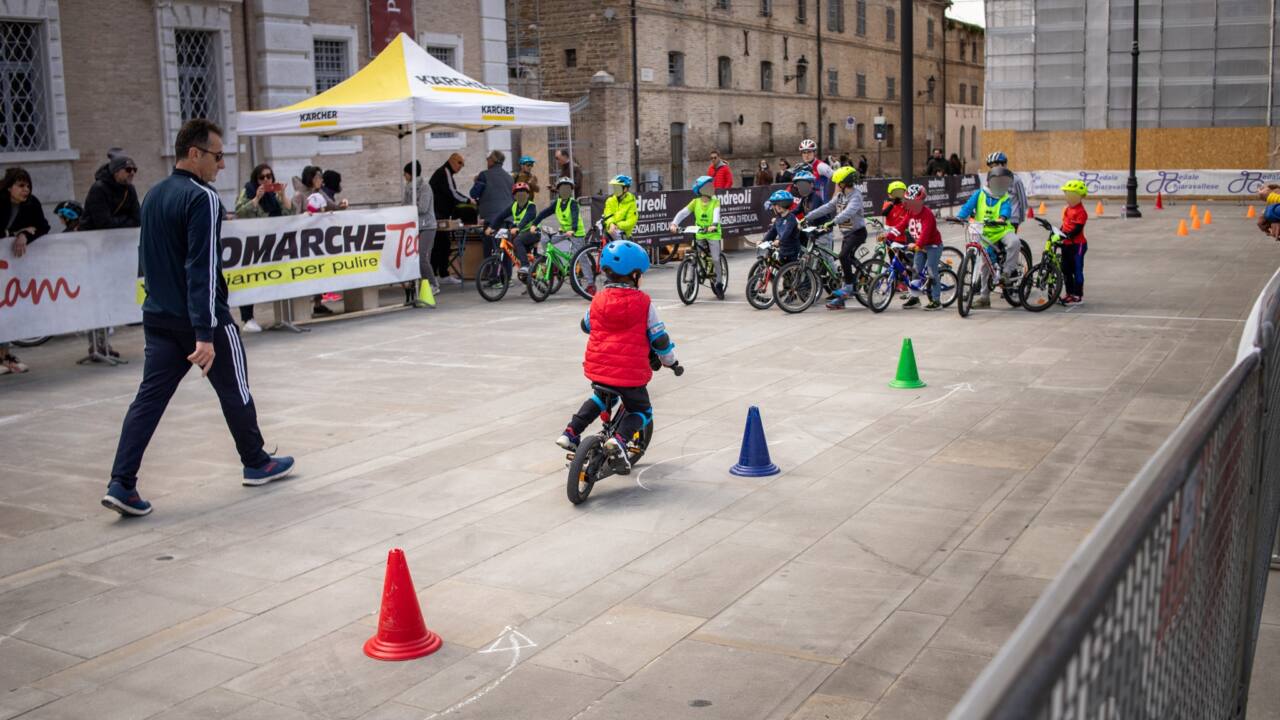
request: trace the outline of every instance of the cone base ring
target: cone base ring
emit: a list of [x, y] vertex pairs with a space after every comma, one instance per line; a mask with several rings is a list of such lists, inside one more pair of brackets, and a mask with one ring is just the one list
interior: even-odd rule
[[927, 386], [927, 383], [919, 380], [914, 381], [906, 380], [895, 380], [888, 383], [889, 387], [900, 389], [919, 389]]
[[415, 641], [404, 643], [398, 643], [382, 641], [376, 636], [370, 638], [364, 645], [363, 649], [365, 654], [372, 659], [388, 661], [397, 661], [414, 659], [428, 655], [437, 651], [443, 643], [439, 635], [428, 630], [425, 636]]
[[772, 463], [765, 466], [747, 466], [739, 463], [732, 466], [729, 471], [732, 475], [747, 477], [760, 477], [773, 475], [781, 472], [777, 465]]

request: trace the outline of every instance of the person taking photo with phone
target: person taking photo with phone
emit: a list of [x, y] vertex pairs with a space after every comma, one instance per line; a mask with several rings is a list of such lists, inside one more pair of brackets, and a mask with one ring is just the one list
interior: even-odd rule
[[[283, 183], [277, 182], [272, 167], [264, 163], [253, 168], [249, 180], [240, 192], [235, 204], [235, 214], [238, 219], [272, 217], [296, 214], [297, 210]], [[262, 332], [262, 328], [255, 318], [253, 305], [240, 306], [240, 314], [244, 331], [252, 333]]]

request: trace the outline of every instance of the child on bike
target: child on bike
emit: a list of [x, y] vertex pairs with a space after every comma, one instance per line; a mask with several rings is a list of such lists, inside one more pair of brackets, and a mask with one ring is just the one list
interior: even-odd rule
[[1269, 184], [1258, 191], [1258, 198], [1267, 204], [1258, 218], [1257, 225], [1261, 231], [1280, 241], [1280, 185], [1274, 184]]
[[536, 254], [539, 240], [536, 224], [537, 209], [531, 201], [532, 190], [525, 182], [516, 182], [513, 186], [514, 201], [511, 207], [504, 210], [494, 219], [494, 223], [484, 230], [486, 235], [493, 236], [498, 230], [507, 229], [512, 237], [517, 261], [516, 272], [520, 274], [525, 273], [521, 263], [531, 254]]
[[715, 276], [713, 291], [717, 298], [724, 300], [724, 287], [721, 275], [720, 260], [722, 240], [719, 199], [714, 196], [713, 177], [705, 175], [694, 180], [692, 189], [696, 196], [692, 201], [678, 212], [671, 223], [670, 230], [673, 234], [678, 233], [684, 220], [693, 215], [697, 229], [696, 240], [707, 242]]
[[825, 227], [839, 226], [842, 234], [842, 241], [839, 259], [845, 286], [838, 290], [827, 305], [828, 309], [843, 309], [848, 296], [852, 294], [855, 280], [853, 272], [854, 253], [865, 242], [867, 234], [863, 212], [863, 198], [857, 186], [859, 179], [856, 168], [845, 166], [835, 171], [832, 177], [837, 186], [832, 200], [810, 212], [804, 220], [809, 223], [831, 216]]
[[1061, 261], [1066, 292], [1066, 296], [1062, 301], [1063, 306], [1082, 302], [1084, 277], [1083, 267], [1085, 254], [1087, 250], [1087, 240], [1084, 234], [1084, 227], [1089, 216], [1082, 202], [1088, 191], [1085, 183], [1080, 180], [1071, 180], [1061, 186], [1066, 202], [1062, 216], [1061, 226], [1052, 231], [1062, 238]]
[[[1005, 254], [1001, 280], [1007, 288], [1013, 287], [1018, 264], [1021, 241], [1017, 235], [1011, 222], [1012, 204], [1008, 194], [1013, 178], [1013, 173], [1001, 165], [990, 169], [987, 178], [987, 187], [976, 190], [956, 215], [961, 220], [972, 218], [980, 224], [984, 243], [989, 256], [994, 262], [996, 257], [993, 245], [997, 243], [1002, 244]], [[973, 307], [990, 307], [990, 292], [996, 280], [983, 277], [981, 297], [974, 301]]]
[[606, 200], [603, 210], [603, 217], [605, 221], [605, 231], [614, 240], [630, 240], [638, 219], [637, 197], [629, 191], [633, 181], [628, 175], [620, 174], [611, 179], [609, 183], [611, 194]]
[[[639, 289], [641, 275], [649, 269], [649, 258], [645, 250], [631, 241], [612, 241], [601, 251], [600, 266], [606, 278], [605, 285], [593, 298], [579, 326], [589, 336], [583, 364], [585, 376], [592, 382], [607, 386], [616, 391], [626, 412], [616, 434], [603, 443], [616, 473], [627, 474], [631, 470], [627, 443], [653, 419], [647, 386], [654, 372], [649, 360], [651, 352], [656, 354], [661, 364], [670, 367], [677, 364], [674, 345], [666, 331], [649, 296]], [[567, 450], [576, 450], [582, 434], [595, 418], [610, 408], [598, 394], [593, 394], [572, 417], [556, 444]]]
[[998, 151], [988, 154], [987, 163], [989, 169], [1002, 168], [1009, 172], [1010, 183], [1008, 192], [1010, 207], [1010, 221], [1015, 232], [1027, 216], [1028, 210], [1028, 202], [1025, 187], [1021, 180], [1008, 168], [1008, 158], [1004, 152]]
[[782, 263], [790, 262], [799, 256], [801, 245], [799, 223], [794, 206], [796, 199], [790, 192], [780, 189], [772, 193], [769, 198], [770, 208], [774, 215], [773, 221], [762, 242], [776, 242], [779, 250], [779, 258]]
[[809, 170], [802, 169], [795, 172], [792, 179], [791, 192], [796, 198], [794, 210], [798, 221], [803, 221], [809, 213], [815, 210], [823, 204], [822, 197], [819, 193], [815, 191], [816, 178]]
[[897, 216], [903, 212], [902, 201], [904, 195], [907, 187], [904, 181], [896, 180], [889, 183], [887, 190], [888, 196], [881, 209], [881, 214], [884, 218], [885, 224], [888, 225], [897, 221]]
[[933, 211], [925, 206], [926, 187], [914, 183], [905, 190], [903, 201], [903, 211], [895, 223], [887, 226], [886, 237], [891, 242], [908, 244], [907, 249], [914, 252], [915, 279], [910, 283], [910, 298], [904, 303], [903, 308], [920, 307], [920, 295], [926, 273], [930, 283], [930, 301], [923, 309], [936, 310], [941, 309], [940, 298], [939, 265], [943, 246]]
[[[574, 196], [576, 188], [575, 182], [570, 177], [560, 177], [556, 183], [556, 199], [533, 219], [533, 224], [538, 225], [545, 219], [554, 214], [560, 227], [560, 236], [570, 238], [571, 246], [567, 252], [572, 255], [586, 245], [586, 226], [581, 213], [578, 201]], [[588, 288], [588, 292], [594, 292], [594, 275], [590, 264], [585, 264], [582, 269], [584, 274], [583, 282]]]

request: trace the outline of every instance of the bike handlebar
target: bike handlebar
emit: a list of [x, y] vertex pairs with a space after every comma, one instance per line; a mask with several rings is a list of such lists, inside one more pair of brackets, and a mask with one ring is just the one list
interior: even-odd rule
[[668, 367], [677, 377], [684, 375], [684, 368], [678, 362]]

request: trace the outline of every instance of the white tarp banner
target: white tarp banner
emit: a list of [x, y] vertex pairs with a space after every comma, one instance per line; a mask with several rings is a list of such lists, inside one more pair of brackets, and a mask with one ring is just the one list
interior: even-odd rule
[[[222, 257], [231, 307], [418, 279], [416, 210], [411, 206], [224, 222], [222, 229]], [[143, 293], [138, 273], [138, 229], [51, 234], [30, 245], [23, 258], [13, 257], [10, 242], [0, 244], [0, 341], [73, 332], [140, 321]]]
[[[1280, 170], [1235, 170], [1140, 170], [1136, 172], [1139, 195], [1153, 196], [1159, 193], [1165, 196], [1211, 196], [1244, 198], [1256, 194], [1261, 187], [1268, 183], [1280, 183]], [[1017, 172], [1024, 180], [1028, 195], [1060, 195], [1060, 186], [1069, 180], [1084, 180], [1092, 196], [1127, 196], [1128, 170], [1080, 171], [1062, 171], [1051, 170]]]

